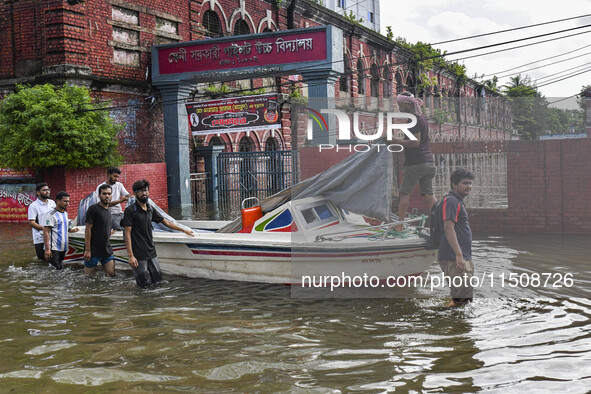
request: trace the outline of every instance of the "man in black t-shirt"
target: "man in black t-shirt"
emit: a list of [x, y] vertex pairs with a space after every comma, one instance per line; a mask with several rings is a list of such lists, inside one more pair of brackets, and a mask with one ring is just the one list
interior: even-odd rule
[[460, 306], [473, 300], [473, 288], [470, 284], [470, 279], [474, 273], [471, 251], [472, 239], [472, 234], [468, 219], [468, 215], [463, 199], [470, 194], [474, 177], [472, 173], [463, 169], [457, 169], [451, 175], [450, 180], [452, 189], [442, 202], [442, 211], [444, 227], [444, 233], [439, 246], [437, 260], [445, 276], [450, 278], [452, 299], [446, 306]]
[[194, 234], [190, 229], [184, 229], [172, 222], [166, 219], [150, 206], [148, 202], [149, 188], [150, 184], [147, 180], [143, 179], [135, 182], [132, 186], [136, 201], [132, 204], [129, 204], [125, 210], [122, 225], [124, 229], [124, 235], [127, 251], [129, 258], [129, 263], [133, 270], [136, 282], [141, 288], [146, 288], [161, 281], [162, 277], [153, 239], [151, 222], [161, 223], [170, 228], [176, 230], [181, 231], [190, 236]]
[[85, 244], [84, 261], [85, 273], [90, 274], [94, 273], [99, 261], [103, 267], [107, 276], [111, 277], [115, 276], [115, 262], [112, 248], [109, 241], [111, 230], [112, 218], [109, 209], [109, 205], [112, 195], [112, 189], [110, 185], [104, 184], [99, 187], [99, 202], [88, 208], [86, 215]]

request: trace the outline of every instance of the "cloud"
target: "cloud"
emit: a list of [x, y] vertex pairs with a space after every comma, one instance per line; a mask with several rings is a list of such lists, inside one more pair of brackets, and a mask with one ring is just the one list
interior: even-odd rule
[[[403, 2], [381, 1], [381, 24], [385, 34], [386, 26], [391, 26], [395, 37], [400, 36], [405, 38], [410, 42], [438, 42], [577, 16], [587, 12], [588, 4], [587, 0], [562, 0], [558, 2], [546, 0], [497, 0], [489, 2], [477, 2], [466, 0], [427, 0], [418, 2]], [[590, 42], [591, 33], [490, 55], [477, 57], [459, 61], [467, 66], [469, 76], [496, 73], [547, 57], [554, 56], [585, 46]], [[439, 45], [436, 47], [449, 52], [517, 39], [580, 26], [591, 23], [591, 16], [558, 23]], [[549, 97], [569, 96], [578, 92], [582, 85], [591, 83], [591, 72], [540, 88], [542, 93]], [[586, 58], [578, 58], [573, 60], [527, 72], [528, 67], [535, 67], [535, 64], [516, 70], [531, 75], [532, 80], [565, 70], [583, 62]], [[528, 41], [449, 57], [450, 60], [500, 49], [541, 41], [541, 38]], [[591, 51], [591, 48], [562, 57], [557, 57], [557, 60]], [[502, 85], [507, 82], [508, 78], [500, 81]], [[551, 60], [539, 64], [550, 64]], [[564, 33], [546, 39], [568, 34]], [[586, 31], [582, 29], [570, 33]]]

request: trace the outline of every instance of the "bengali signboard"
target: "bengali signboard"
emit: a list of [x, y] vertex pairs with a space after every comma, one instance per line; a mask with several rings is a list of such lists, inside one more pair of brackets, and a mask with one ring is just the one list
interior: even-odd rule
[[18, 170], [10, 168], [0, 168], [0, 179], [13, 179], [34, 178], [35, 176], [35, 171], [31, 169]]
[[237, 36], [223, 41], [217, 40], [203, 40], [170, 47], [158, 48], [158, 71], [160, 75], [191, 72], [198, 72], [233, 69], [247, 67], [276, 65], [287, 63], [298, 63], [323, 60], [327, 59], [327, 33], [325, 29], [320, 30], [270, 33], [266, 34], [257, 34], [255, 38]]
[[35, 184], [0, 184], [0, 222], [28, 222], [28, 208], [31, 203], [33, 203], [36, 197]]
[[261, 130], [277, 129], [281, 127], [278, 99], [278, 94], [266, 94], [264, 95], [239, 97], [204, 101], [186, 104], [190, 128], [194, 136], [202, 136], [212, 134]]

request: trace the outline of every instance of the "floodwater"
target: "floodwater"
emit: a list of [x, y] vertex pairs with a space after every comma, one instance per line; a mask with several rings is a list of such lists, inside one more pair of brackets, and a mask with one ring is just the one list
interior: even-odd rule
[[[130, 271], [120, 271], [115, 279], [107, 279], [101, 274], [88, 279], [80, 268], [68, 268], [59, 273], [36, 261], [27, 225], [0, 224], [0, 391], [30, 392], [179, 391], [189, 392], [234, 391], [287, 392], [408, 392], [486, 392], [549, 391], [583, 393], [591, 390], [591, 310], [588, 236], [512, 235], [477, 235], [474, 257], [477, 274], [493, 268], [500, 272], [524, 274], [546, 273], [572, 274], [573, 283], [568, 287], [545, 286], [477, 289], [474, 302], [465, 308], [451, 310], [443, 307], [448, 289], [416, 289], [410, 298], [368, 299], [292, 299], [290, 287], [192, 279], [168, 276], [163, 284], [147, 291], [137, 289]], [[434, 265], [429, 272], [435, 274], [440, 270]]]

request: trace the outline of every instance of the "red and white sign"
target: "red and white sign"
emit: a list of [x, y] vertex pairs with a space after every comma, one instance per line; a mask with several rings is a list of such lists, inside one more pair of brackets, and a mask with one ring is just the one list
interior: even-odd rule
[[230, 40], [222, 42], [217, 41], [212, 43], [205, 40], [189, 45], [162, 48], [158, 48], [158, 57], [159, 75], [180, 73], [224, 70], [247, 67], [252, 67], [325, 60], [327, 56], [327, 34], [325, 30], [307, 32], [303, 31], [296, 33], [275, 34], [248, 39], [242, 39], [238, 36]]
[[31, 203], [33, 203], [36, 197], [35, 184], [0, 184], [0, 222], [28, 222], [28, 208]]

